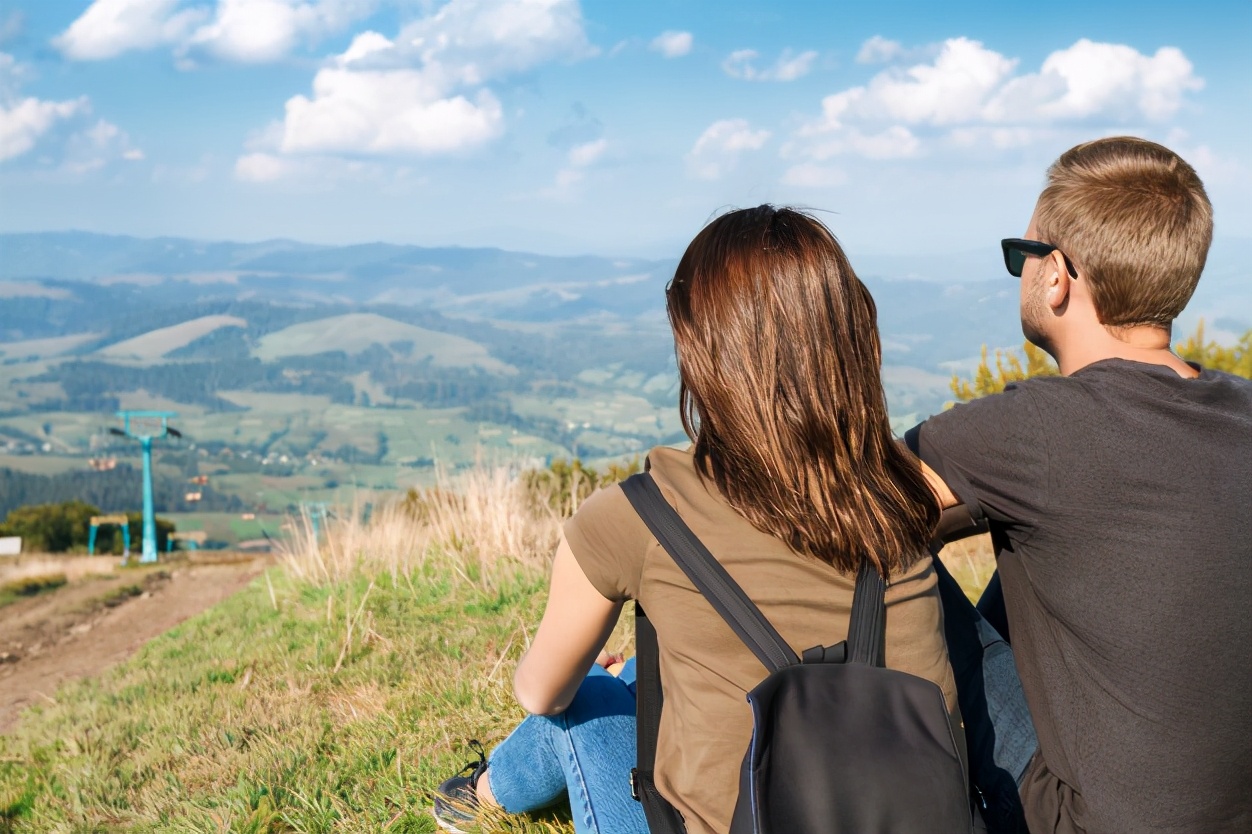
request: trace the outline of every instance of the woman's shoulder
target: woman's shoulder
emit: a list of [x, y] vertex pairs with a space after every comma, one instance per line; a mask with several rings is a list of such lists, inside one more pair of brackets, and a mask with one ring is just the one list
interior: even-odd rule
[[701, 476], [697, 468], [693, 447], [680, 448], [659, 446], [652, 449], [647, 456], [647, 467], [670, 504], [684, 517], [694, 509], [697, 516], [710, 512], [723, 513], [731, 509], [710, 478]]

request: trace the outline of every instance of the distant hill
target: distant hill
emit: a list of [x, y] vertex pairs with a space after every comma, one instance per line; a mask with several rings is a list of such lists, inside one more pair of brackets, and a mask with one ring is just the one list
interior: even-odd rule
[[[675, 396], [673, 347], [664, 312], [664, 287], [674, 271], [673, 260], [545, 256], [488, 248], [424, 247], [374, 243], [349, 246], [320, 246], [284, 240], [244, 243], [61, 233], [0, 234], [0, 427], [24, 449], [58, 444], [58, 424], [37, 415], [102, 413], [142, 397], [222, 414], [246, 408], [234, 394], [313, 397], [344, 407], [458, 409], [465, 426], [478, 425], [507, 445], [515, 433], [579, 452], [615, 450], [676, 435], [670, 424], [640, 431]], [[1015, 347], [1023, 341], [1018, 318], [1019, 282], [1005, 274], [997, 247], [954, 254], [851, 256], [877, 303], [889, 403], [896, 419], [924, 416], [943, 406], [951, 373], [972, 371], [982, 346]], [[1189, 332], [1200, 315], [1218, 339], [1252, 329], [1252, 291], [1242, 255], [1250, 241], [1220, 237], [1214, 244], [1200, 287], [1179, 326]], [[430, 436], [406, 452], [411, 460], [431, 457]], [[431, 433], [435, 443], [456, 444], [466, 429]], [[244, 425], [227, 422], [217, 428], [224, 442]]]
[[463, 337], [437, 332], [372, 313], [351, 313], [301, 323], [263, 336], [254, 352], [255, 356], [266, 361], [292, 356], [308, 356], [334, 351], [341, 351], [350, 356], [356, 356], [374, 345], [389, 347], [394, 355], [411, 362], [429, 361], [435, 367], [476, 367], [491, 373], [504, 374], [517, 373], [515, 368], [492, 357], [484, 346]]
[[169, 298], [172, 290], [182, 295], [259, 297], [276, 300], [330, 303], [391, 303], [455, 309], [462, 315], [550, 321], [625, 307], [655, 306], [673, 266], [672, 262], [592, 257], [552, 257], [487, 248], [430, 248], [379, 243], [337, 247], [317, 246], [281, 240], [247, 244], [167, 238], [146, 239], [75, 232], [0, 234], [0, 292], [22, 297], [65, 296], [64, 281], [124, 288], [146, 288], [148, 297]]
[[[558, 324], [607, 316], [627, 319], [661, 313], [664, 286], [672, 274], [675, 260], [543, 256], [491, 248], [425, 247], [376, 243], [327, 247], [279, 239], [255, 243], [210, 242], [176, 238], [145, 239], [77, 232], [0, 234], [0, 296], [19, 310], [36, 310], [74, 298], [86, 301], [95, 296], [160, 305], [197, 299], [253, 299], [282, 304], [393, 305], [437, 310], [455, 317]], [[984, 250], [920, 255], [852, 253], [852, 262], [877, 299], [886, 337], [914, 343], [921, 339], [938, 348], [934, 363], [972, 354], [981, 343], [1008, 344], [1019, 341], [1014, 302], [1017, 283], [1004, 273], [998, 247], [992, 241]], [[1230, 318], [1229, 332], [1252, 326], [1252, 291], [1243, 256], [1252, 239], [1218, 237], [1188, 315]], [[898, 321], [909, 326], [889, 333]]]
[[97, 353], [101, 356], [118, 359], [130, 359], [153, 360], [161, 358], [223, 327], [247, 327], [247, 321], [233, 316], [212, 315], [196, 318], [180, 324], [162, 328], [101, 348]]

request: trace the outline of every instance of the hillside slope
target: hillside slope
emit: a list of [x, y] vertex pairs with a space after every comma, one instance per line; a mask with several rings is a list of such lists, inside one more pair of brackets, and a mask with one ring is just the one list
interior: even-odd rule
[[210, 315], [193, 319], [180, 324], [162, 328], [107, 346], [96, 352], [100, 355], [111, 358], [122, 359], [156, 360], [224, 327], [247, 328], [247, 321], [234, 316]]
[[492, 357], [482, 345], [460, 336], [437, 332], [372, 313], [351, 313], [301, 323], [269, 334], [261, 338], [253, 354], [267, 362], [289, 356], [306, 356], [339, 350], [353, 357], [374, 345], [391, 346], [409, 361], [419, 362], [427, 360], [436, 367], [476, 367], [491, 373], [504, 374], [516, 373], [516, 369]]

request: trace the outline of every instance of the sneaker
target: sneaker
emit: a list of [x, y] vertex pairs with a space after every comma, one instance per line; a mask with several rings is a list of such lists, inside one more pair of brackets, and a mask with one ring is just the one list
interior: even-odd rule
[[479, 757], [479, 761], [467, 763], [460, 773], [444, 781], [435, 792], [432, 814], [439, 827], [453, 834], [468, 834], [462, 827], [472, 824], [479, 808], [477, 793], [478, 781], [489, 765], [483, 746], [476, 740], [471, 740], [468, 745]]

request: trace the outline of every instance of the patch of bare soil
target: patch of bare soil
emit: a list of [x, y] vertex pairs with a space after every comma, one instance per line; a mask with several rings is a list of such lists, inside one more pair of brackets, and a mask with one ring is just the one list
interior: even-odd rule
[[184, 562], [139, 570], [83, 572], [60, 589], [0, 607], [0, 733], [9, 732], [23, 708], [41, 699], [52, 699], [58, 686], [67, 681], [96, 675], [128, 657], [149, 640], [235, 593], [260, 573], [264, 566], [263, 558], [205, 564]]

